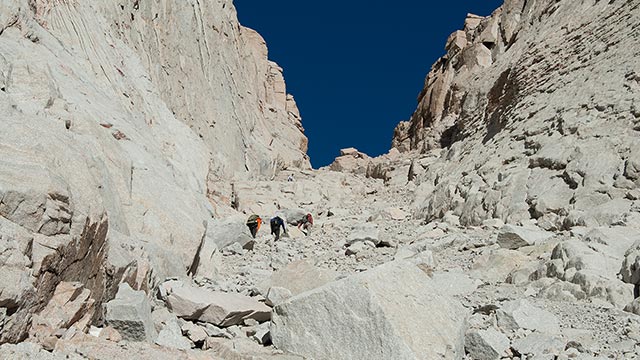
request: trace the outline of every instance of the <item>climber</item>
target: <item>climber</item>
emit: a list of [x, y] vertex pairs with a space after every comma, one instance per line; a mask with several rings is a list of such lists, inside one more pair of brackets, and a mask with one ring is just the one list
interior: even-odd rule
[[294, 176], [295, 175], [291, 174], [287, 177], [287, 181], [290, 182], [291, 182], [295, 181]]
[[304, 234], [308, 236], [310, 231], [310, 229], [313, 224], [313, 219], [311, 214], [307, 213], [304, 217], [297, 221], [296, 224], [299, 230], [301, 230]]
[[282, 227], [283, 233], [286, 234], [285, 222], [284, 221], [281, 217], [277, 216], [271, 218], [270, 223], [271, 230], [271, 234], [275, 236], [275, 237], [274, 241], [278, 241], [280, 237], [280, 227]]
[[248, 219], [246, 223], [250, 231], [253, 238], [255, 238], [258, 231], [262, 222], [262, 220], [258, 215], [254, 214], [248, 218]]

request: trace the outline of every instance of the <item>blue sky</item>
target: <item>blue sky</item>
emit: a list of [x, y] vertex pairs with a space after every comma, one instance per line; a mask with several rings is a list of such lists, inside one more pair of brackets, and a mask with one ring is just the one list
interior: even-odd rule
[[234, 0], [241, 24], [259, 31], [269, 46], [269, 57], [283, 67], [288, 92], [294, 95], [300, 109], [306, 134], [309, 139], [309, 154], [314, 168], [328, 165], [339, 153], [339, 148], [354, 147], [374, 157], [389, 151], [394, 128], [398, 122], [409, 119], [416, 106], [416, 99], [423, 86], [425, 77], [434, 61], [444, 54], [445, 41], [452, 32], [462, 28], [467, 12], [486, 16], [502, 4], [502, 0], [462, 0], [447, 2], [429, 2], [410, 0], [383, 1], [379, 0], [357, 1], [342, 0], [308, 1], [281, 0], [277, 1]]

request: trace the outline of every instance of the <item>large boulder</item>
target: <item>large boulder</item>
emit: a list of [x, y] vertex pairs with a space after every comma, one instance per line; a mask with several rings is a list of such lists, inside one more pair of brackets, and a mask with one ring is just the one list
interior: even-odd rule
[[3, 344], [0, 348], [0, 358], [4, 359], [21, 360], [79, 360], [86, 358], [78, 354], [68, 354], [52, 353], [31, 342], [23, 342], [18, 344]]
[[[189, 269], [189, 274], [197, 277], [201, 277], [211, 279], [215, 278], [218, 274], [220, 270], [221, 261], [221, 253], [218, 246], [220, 244], [224, 242], [220, 241], [221, 236], [218, 232], [218, 229], [214, 227], [214, 223], [209, 223], [205, 233], [202, 238], [200, 244]], [[249, 244], [252, 239], [242, 236], [240, 241]]]
[[[274, 288], [283, 288], [289, 290], [292, 295], [296, 295], [316, 288], [335, 280], [338, 274], [333, 271], [316, 267], [313, 263], [308, 260], [300, 260], [290, 263], [285, 267], [273, 273], [268, 282], [269, 287]], [[267, 291], [270, 289], [264, 289]]]
[[636, 285], [640, 285], [640, 241], [635, 243], [632, 247], [628, 249], [625, 255], [620, 272], [623, 281]]
[[511, 273], [532, 261], [530, 257], [517, 250], [511, 250], [500, 248], [486, 251], [476, 258], [471, 268], [470, 277], [482, 280], [486, 282], [494, 283], [505, 282], [507, 278]]
[[276, 347], [290, 353], [314, 359], [343, 359], [366, 358], [405, 359], [430, 358], [461, 358], [463, 354], [464, 331], [466, 326], [466, 311], [456, 299], [442, 294], [429, 277], [420, 267], [407, 262], [392, 262], [376, 268], [298, 295], [275, 307], [272, 315], [271, 338]]
[[107, 324], [115, 329], [122, 335], [123, 339], [133, 341], [144, 341], [153, 342], [157, 335], [151, 314], [151, 306], [144, 291], [134, 291], [128, 284], [124, 283], [119, 286], [116, 298], [106, 304], [106, 320]]
[[522, 355], [526, 355], [528, 357], [539, 358], [555, 358], [563, 352], [566, 342], [561, 339], [558, 335], [551, 335], [538, 332], [534, 332], [526, 336], [526, 337], [514, 340], [512, 348]]
[[[212, 243], [219, 249], [221, 250], [235, 243], [239, 243], [244, 249], [251, 249], [254, 242], [245, 223], [246, 219], [239, 217], [231, 217], [231, 218], [220, 220], [211, 220], [207, 228], [207, 232], [205, 236], [206, 244]], [[214, 251], [212, 245], [206, 245], [211, 248], [207, 253], [212, 254]]]
[[297, 221], [303, 219], [309, 212], [303, 209], [297, 208], [285, 208], [287, 209], [282, 209], [277, 212], [277, 215], [281, 217], [290, 225], [296, 225]]
[[620, 229], [613, 228], [611, 229], [599, 229], [588, 231], [582, 241], [574, 238], [559, 243], [553, 250], [550, 260], [547, 264], [547, 275], [556, 278], [579, 285], [586, 296], [605, 300], [621, 308], [633, 300], [633, 285], [624, 283], [617, 278], [621, 271], [623, 280], [632, 280], [630, 269], [632, 265], [626, 260], [633, 260], [633, 250], [629, 250], [629, 257], [625, 258], [625, 249], [628, 249], [633, 242], [633, 237], [619, 235]]
[[183, 337], [182, 330], [175, 318], [167, 323], [163, 329], [159, 332], [158, 336], [155, 341], [156, 344], [164, 347], [181, 350], [189, 350], [192, 346], [191, 342], [185, 337]]
[[473, 359], [482, 360], [497, 360], [506, 355], [506, 350], [509, 348], [510, 342], [507, 336], [493, 328], [489, 328], [485, 330], [473, 330], [466, 333], [465, 340], [465, 350]]
[[254, 319], [260, 322], [266, 321], [270, 319], [271, 308], [260, 302], [250, 297], [239, 294], [210, 291], [200, 288], [195, 288], [178, 281], [170, 281], [162, 285], [166, 294], [164, 299], [168, 306], [175, 315], [184, 319], [193, 320], [210, 323], [219, 326], [228, 326], [240, 324], [246, 319]]
[[57, 332], [66, 330], [73, 326], [80, 330], [85, 330], [93, 314], [92, 309], [95, 301], [90, 297], [91, 292], [80, 283], [74, 282], [61, 282], [56, 288], [53, 296], [47, 305], [40, 313], [33, 316], [30, 332], [30, 337], [34, 339], [45, 346], [49, 350], [53, 350], [48, 347], [55, 343], [56, 339], [54, 335]]
[[377, 225], [372, 223], [367, 223], [361, 224], [355, 226], [345, 244], [349, 246], [357, 242], [362, 242], [369, 241], [376, 245], [380, 244], [380, 232]]
[[501, 228], [498, 234], [497, 241], [501, 247], [509, 249], [517, 249], [521, 247], [538, 244], [552, 237], [553, 233], [541, 230], [527, 228], [508, 224]]
[[526, 300], [523, 299], [506, 302], [496, 311], [498, 326], [505, 331], [515, 331], [519, 329], [523, 329], [528, 330], [551, 334], [555, 334], [559, 333], [560, 329], [558, 320], [555, 315], [545, 310], [539, 308], [533, 305]]
[[624, 311], [638, 315], [640, 315], [640, 298], [636, 298], [636, 299], [626, 306], [625, 305]]

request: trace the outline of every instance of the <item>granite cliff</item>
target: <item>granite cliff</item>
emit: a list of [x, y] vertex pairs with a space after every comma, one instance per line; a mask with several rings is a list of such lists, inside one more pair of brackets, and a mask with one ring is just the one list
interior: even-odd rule
[[[349, 147], [328, 168], [312, 170], [305, 152], [307, 142], [293, 97], [287, 93], [281, 69], [268, 59], [266, 45], [258, 33], [239, 25], [231, 0], [140, 1], [8, 0], [0, 4], [0, 267], [0, 358], [83, 359], [356, 359], [588, 359], [640, 357], [640, 86], [640, 1], [508, 0], [489, 17], [468, 16], [463, 27], [446, 40], [446, 55], [433, 65], [411, 120], [397, 125], [390, 153], [374, 158]], [[244, 223], [249, 214], [283, 217], [287, 230], [277, 242], [266, 223], [253, 239]], [[311, 212], [315, 221], [309, 231], [295, 225]]]
[[217, 183], [236, 179], [269, 178], [284, 167], [310, 168], [300, 116], [293, 97], [287, 94], [281, 68], [268, 60], [265, 42], [255, 31], [239, 25], [232, 1], [109, 1], [13, 0], [0, 3], [0, 96], [2, 135], [0, 142], [0, 224], [3, 272], [0, 305], [7, 311], [0, 334], [1, 342], [25, 339], [32, 314], [43, 309], [60, 281], [78, 281], [88, 288], [96, 304], [90, 312], [97, 320], [101, 302], [113, 297], [122, 278], [137, 273], [135, 288], [152, 287], [153, 279], [186, 275], [211, 217], [232, 206], [213, 194], [231, 186]]

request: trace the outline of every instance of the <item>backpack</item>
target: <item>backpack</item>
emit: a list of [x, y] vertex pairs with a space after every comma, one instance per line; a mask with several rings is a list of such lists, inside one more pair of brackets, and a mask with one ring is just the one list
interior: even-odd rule
[[259, 216], [254, 214], [249, 217], [246, 223], [247, 225], [249, 224], [253, 224], [257, 223], [261, 220]]

